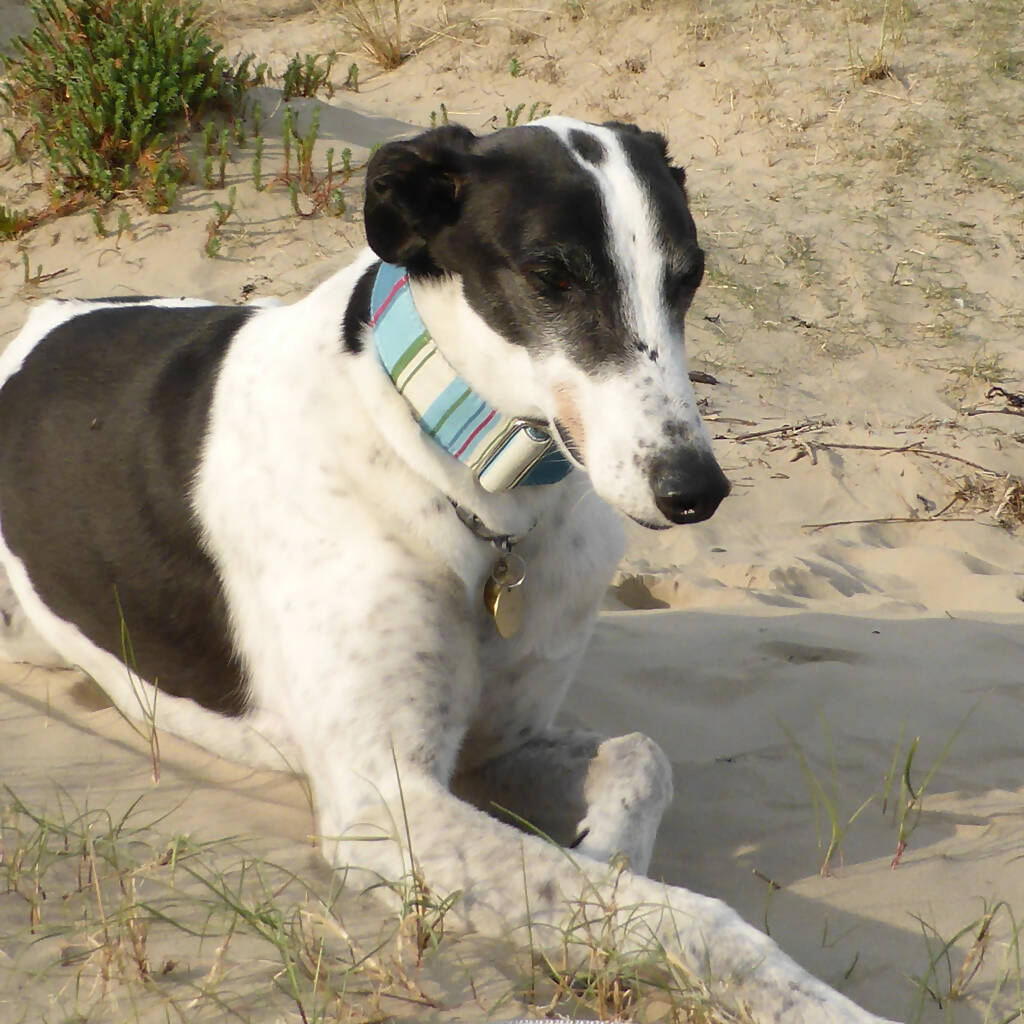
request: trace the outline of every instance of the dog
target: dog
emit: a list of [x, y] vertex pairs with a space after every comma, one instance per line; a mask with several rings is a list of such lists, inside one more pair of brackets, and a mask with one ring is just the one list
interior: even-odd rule
[[481, 137], [453, 124], [380, 147], [367, 166], [364, 218], [369, 247], [356, 260], [292, 305], [232, 308], [189, 299], [51, 301], [37, 309], [0, 359], [0, 541], [4, 655], [12, 659], [76, 665], [92, 676], [127, 716], [155, 708], [157, 725], [228, 758], [306, 772], [326, 859], [368, 879], [402, 877], [411, 847], [421, 876], [438, 892], [460, 894], [451, 913], [468, 929], [505, 933], [529, 922], [535, 942], [555, 941], [573, 900], [605, 900], [628, 946], [657, 940], [725, 1000], [761, 1021], [863, 1024], [879, 1020], [807, 973], [723, 903], [644, 878], [660, 817], [673, 796], [670, 766], [657, 744], [637, 733], [612, 739], [553, 725], [593, 629], [599, 605], [623, 550], [621, 516], [658, 530], [708, 519], [730, 491], [700, 417], [685, 361], [683, 321], [705, 266], [680, 169], [670, 162], [665, 138], [629, 125], [550, 117]]

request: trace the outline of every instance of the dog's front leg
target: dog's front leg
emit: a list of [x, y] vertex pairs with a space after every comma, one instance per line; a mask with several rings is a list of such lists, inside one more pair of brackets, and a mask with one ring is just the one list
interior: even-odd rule
[[646, 963], [663, 949], [671, 960], [708, 985], [714, 996], [758, 1024], [881, 1024], [880, 1020], [808, 974], [778, 948], [770, 938], [749, 925], [722, 902], [609, 867], [575, 851], [565, 851], [540, 838], [513, 829], [454, 797], [433, 778], [412, 767], [403, 777], [400, 797], [392, 785], [376, 807], [367, 804], [362, 814], [363, 836], [390, 835], [394, 843], [366, 842], [358, 834], [333, 844], [337, 865], [369, 871], [368, 882], [397, 878], [388, 851], [406, 847], [398, 861], [408, 885], [410, 868], [415, 868], [417, 884], [438, 899], [458, 893], [449, 918], [469, 928], [544, 949], [556, 957], [568, 950], [583, 957], [588, 941], [597, 949], [613, 946], [628, 964], [632, 955]]
[[[302, 631], [288, 657], [311, 674], [288, 681], [288, 713], [312, 783], [326, 856], [358, 886], [391, 882], [377, 891], [400, 891], [414, 881], [440, 898], [459, 893], [450, 913], [454, 924], [559, 951], [569, 928], [578, 942], [590, 928], [595, 944], [611, 939], [624, 954], [646, 955], [660, 946], [696, 977], [706, 979], [720, 999], [744, 1009], [760, 1024], [879, 1024], [877, 1019], [812, 977], [721, 902], [614, 869], [579, 850], [567, 851], [494, 819], [453, 795], [447, 787], [479, 684], [465, 593], [454, 580], [439, 588], [437, 580], [410, 580], [408, 574], [392, 586], [376, 586], [375, 600], [340, 622], [336, 606], [319, 613], [307, 602]], [[581, 739], [579, 765], [601, 763], [602, 741]], [[587, 817], [585, 783], [580, 805]]]
[[622, 854], [631, 870], [641, 875], [647, 870], [660, 820], [672, 797], [671, 766], [658, 744], [638, 732], [612, 739], [585, 730], [551, 729], [527, 741], [518, 749], [495, 757], [478, 766], [458, 771], [452, 785], [453, 791], [483, 810], [501, 817], [508, 813], [556, 841], [603, 862]]
[[[362, 536], [360, 546], [337, 549], [299, 534], [305, 523], [297, 516], [290, 535], [268, 549], [272, 565], [248, 557], [247, 574], [227, 574], [238, 628], [250, 655], [252, 708], [285, 728], [299, 750], [312, 787], [324, 853], [357, 890], [376, 883], [378, 893], [425, 886], [439, 898], [458, 893], [449, 915], [452, 924], [561, 952], [567, 933], [580, 940], [589, 929], [596, 944], [610, 939], [623, 954], [644, 957], [663, 947], [682, 968], [707, 981], [722, 1000], [745, 1008], [759, 1024], [878, 1024], [878, 1020], [812, 977], [721, 902], [615, 869], [579, 849], [568, 851], [498, 820], [454, 796], [448, 788], [471, 720], [478, 729], [482, 698], [473, 594], [442, 564], [414, 558], [395, 540]], [[595, 738], [581, 744], [579, 764], [602, 764], [603, 744]], [[584, 776], [577, 809], [583, 822], [602, 800], [589, 800]], [[644, 749], [628, 739], [623, 749]]]
[[[422, 567], [391, 544], [374, 547], [368, 542], [358, 558], [347, 554], [333, 573], [330, 561], [305, 566], [301, 592], [289, 594], [278, 586], [271, 596], [279, 628], [272, 638], [281, 653], [268, 667], [269, 686], [256, 683], [258, 705], [272, 717], [285, 719], [311, 785], [324, 854], [333, 864], [354, 864], [396, 882], [408, 870], [409, 836], [406, 831], [403, 799], [414, 803], [422, 786], [446, 791], [479, 689], [474, 637], [463, 583], [439, 566]], [[424, 822], [416, 820], [417, 831], [424, 832]]]

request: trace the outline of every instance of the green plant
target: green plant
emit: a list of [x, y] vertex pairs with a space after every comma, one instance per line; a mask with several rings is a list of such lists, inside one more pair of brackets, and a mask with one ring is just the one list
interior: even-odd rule
[[25, 211], [19, 211], [0, 203], [0, 238], [13, 239], [29, 225], [28, 216]]
[[4, 135], [8, 138], [11, 149], [11, 156], [14, 161], [21, 162], [25, 159], [25, 149], [21, 140], [10, 127], [4, 126], [0, 131]]
[[[326, 175], [318, 182], [314, 195], [317, 208], [322, 209], [331, 216], [341, 216], [347, 209], [342, 188], [334, 186], [335, 169], [334, 164], [335, 149], [331, 146], [325, 153], [327, 168]], [[341, 154], [341, 172], [343, 181], [348, 181], [353, 172], [351, 161], [351, 148], [345, 147]]]
[[[989, 1012], [985, 1017], [986, 1021], [997, 1020], [1005, 1024], [1018, 1019], [1021, 1014], [1022, 979], [1020, 937], [1021, 925], [1017, 922], [1012, 906], [1001, 899], [993, 904], [983, 901], [982, 914], [945, 939], [936, 927], [918, 915], [913, 915], [920, 926], [928, 957], [925, 971], [911, 979], [917, 984], [918, 995], [913, 1022], [920, 1021], [926, 1000], [930, 998], [942, 1010], [948, 1003], [961, 1001], [969, 997], [971, 985], [992, 948], [1004, 948], [1002, 964], [996, 970], [996, 979], [988, 1000]], [[993, 1018], [990, 1014], [999, 996], [1008, 991], [1018, 1008], [1012, 1015]], [[957, 943], [968, 937], [971, 943], [958, 967], [954, 967], [953, 954]], [[1002, 929], [1006, 936], [996, 934]]]
[[343, 191], [339, 188], [334, 188], [327, 193], [324, 205], [324, 210], [331, 216], [340, 216], [344, 214], [347, 208]]
[[[320, 175], [313, 166], [314, 149], [319, 133], [319, 109], [315, 107], [305, 132], [300, 132], [296, 125], [296, 114], [291, 108], [285, 107], [282, 119], [282, 139], [285, 163], [282, 171], [275, 177], [275, 183], [283, 184], [288, 190], [291, 208], [298, 217], [309, 217], [323, 211], [332, 216], [340, 216], [346, 209], [344, 194], [340, 186], [346, 183], [354, 173], [351, 150], [347, 147], [342, 150], [340, 172], [335, 166], [335, 151], [332, 146], [326, 150], [325, 157], [327, 166], [326, 173]], [[307, 212], [302, 209], [299, 195], [311, 197], [313, 207]], [[254, 159], [253, 174], [256, 182], [260, 168]], [[293, 153], [295, 158], [294, 169], [292, 159]]]
[[291, 107], [285, 107], [282, 117], [282, 141], [284, 161], [283, 177], [288, 178], [291, 173], [291, 157], [293, 136], [297, 135], [294, 128], [294, 113]]
[[[975, 703], [957, 725], [920, 783], [915, 787], [912, 778], [913, 763], [921, 737], [915, 737], [909, 744], [899, 776], [898, 792], [893, 812], [895, 823], [897, 827], [897, 846], [891, 861], [891, 868], [898, 868], [910, 838], [920, 822], [923, 800], [928, 787], [935, 773], [944, 761], [957, 737], [977, 708]], [[883, 785], [882, 806], [885, 814], [896, 768], [899, 763], [904, 731], [902, 726], [891, 763]]]
[[229, 189], [228, 202], [226, 206], [216, 201], [214, 203], [214, 215], [207, 225], [207, 236], [203, 251], [208, 257], [213, 258], [219, 254], [221, 245], [219, 234], [220, 230], [226, 223], [234, 211], [237, 193], [236, 185]]
[[141, 725], [118, 708], [119, 714], [139, 736], [143, 738], [149, 747], [153, 784], [160, 783], [160, 758], [159, 735], [156, 725], [156, 711], [159, 692], [157, 686], [149, 687], [139, 674], [133, 646], [119, 595], [115, 586], [114, 597], [119, 622], [121, 661], [126, 673], [131, 690], [139, 708]]
[[289, 198], [291, 207], [296, 216], [302, 217], [307, 216], [302, 210], [299, 204], [299, 191], [297, 182], [293, 180], [288, 181]]
[[255, 145], [255, 150], [252, 163], [252, 178], [253, 184], [257, 191], [263, 191], [262, 178], [263, 137], [257, 137]]
[[[521, 122], [523, 112], [527, 110], [526, 103], [519, 103], [516, 107], [512, 108], [505, 106], [505, 113], [506, 127], [514, 127]], [[547, 116], [550, 112], [550, 105], [543, 101], [535, 101], [530, 106], [524, 123], [528, 123], [539, 117]]]
[[266, 83], [268, 72], [268, 68], [265, 62], [257, 61], [255, 54], [250, 53], [245, 55], [230, 69], [225, 82], [225, 93], [231, 109], [241, 110], [243, 106], [245, 95], [250, 89]]
[[219, 137], [218, 148], [218, 169], [219, 187], [223, 188], [225, 184], [226, 170], [227, 164], [229, 157], [229, 134], [227, 129], [222, 129]]
[[169, 149], [140, 164], [139, 186], [142, 199], [148, 210], [155, 212], [165, 212], [173, 206], [181, 182], [188, 177], [187, 165], [181, 155]]
[[663, 1020], [693, 1024], [740, 1024], [751, 1019], [744, 1013], [735, 1016], [716, 1003], [702, 982], [657, 938], [657, 905], [620, 903], [618, 888], [626, 864], [613, 860], [603, 886], [581, 878], [582, 886], [579, 896], [567, 898], [568, 915], [560, 926], [559, 947], [535, 948], [532, 924], [528, 934], [534, 967], [529, 992], [530, 1001], [552, 1014], [608, 1020]]
[[202, 167], [202, 183], [204, 188], [212, 190], [215, 186], [213, 171], [213, 157], [210, 155], [204, 157]]
[[[273, 887], [269, 884], [265, 867], [260, 862], [243, 860], [236, 880], [232, 881], [224, 876], [210, 876], [208, 872], [186, 865], [185, 870], [194, 880], [207, 888], [215, 906], [225, 908], [235, 916], [228, 928], [231, 935], [238, 921], [274, 948], [281, 960], [286, 990], [296, 1003], [303, 1021], [308, 1019], [303, 1007], [301, 976], [301, 969], [294, 942], [294, 925], [291, 915], [282, 909], [276, 901]], [[255, 896], [248, 891], [252, 888], [250, 877], [256, 880]]]
[[314, 108], [310, 123], [305, 133], [301, 136], [296, 133], [298, 172], [300, 184], [306, 187], [313, 181], [314, 177], [312, 162], [314, 148], [319, 132], [319, 108]]
[[291, 162], [293, 151], [296, 159], [296, 167], [294, 175], [304, 191], [310, 191], [314, 183], [315, 176], [312, 165], [313, 152], [319, 131], [319, 108], [314, 108], [310, 122], [304, 133], [300, 133], [296, 125], [296, 114], [290, 107], [286, 107], [282, 117], [282, 140], [285, 162], [283, 171], [280, 177], [287, 182], [291, 182], [293, 175]]
[[223, 226], [234, 211], [237, 191], [236, 187], [232, 185], [228, 195], [228, 204], [225, 206], [218, 202], [214, 201], [215, 215], [215, 220], [218, 227]]
[[333, 51], [326, 54], [307, 54], [301, 57], [297, 52], [289, 62], [282, 76], [283, 99], [287, 100], [296, 97], [312, 97], [322, 90], [329, 96], [333, 95], [333, 88], [329, 82], [331, 71], [338, 55]]
[[[179, 163], [160, 160], [170, 147], [166, 137], [183, 119], [190, 124], [215, 104], [229, 109], [239, 101], [241, 91], [260, 79], [262, 70], [254, 70], [249, 56], [233, 69], [199, 24], [195, 0], [182, 5], [153, 3], [147, 0], [35, 0], [30, 7], [38, 22], [28, 37], [15, 41], [3, 94], [14, 110], [24, 113], [33, 125], [32, 136], [44, 155], [60, 190], [84, 190], [106, 200], [141, 183], [151, 189], [155, 206], [163, 205], [186, 172]], [[160, 177], [145, 171], [160, 166]]]
[[[825, 786], [811, 767], [803, 749], [789, 729], [780, 722], [780, 727], [796, 754], [812, 801], [819, 850], [823, 850], [819, 873], [823, 878], [831, 874], [834, 859], [841, 854], [842, 843], [850, 827], [875, 798], [876, 794], [872, 794], [858, 804], [852, 812], [844, 817], [840, 812], [840, 798], [834, 746], [830, 730], [823, 714], [819, 712], [829, 757], [829, 784]], [[821, 819], [823, 812], [829, 827], [828, 840], [824, 841]]]

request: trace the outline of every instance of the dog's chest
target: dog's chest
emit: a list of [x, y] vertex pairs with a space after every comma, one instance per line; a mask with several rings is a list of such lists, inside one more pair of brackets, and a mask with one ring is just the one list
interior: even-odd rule
[[476, 599], [480, 692], [478, 707], [464, 745], [464, 754], [472, 759], [472, 748], [478, 744], [489, 751], [519, 745], [526, 737], [548, 725], [562, 703], [592, 631], [598, 608], [621, 554], [622, 534], [616, 515], [591, 494], [582, 501], [575, 498], [518, 547], [525, 576], [522, 584], [523, 620], [519, 632], [510, 639], [501, 638], [485, 605], [482, 584]]

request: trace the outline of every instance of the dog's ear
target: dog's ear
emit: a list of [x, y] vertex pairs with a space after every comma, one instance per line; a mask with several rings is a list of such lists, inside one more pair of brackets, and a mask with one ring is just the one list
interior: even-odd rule
[[471, 148], [477, 137], [467, 129], [457, 125], [447, 125], [427, 132], [413, 139], [385, 144], [372, 156], [367, 169], [364, 216], [368, 244], [380, 258], [390, 263], [405, 265], [422, 253], [436, 233], [458, 219], [469, 174]]

